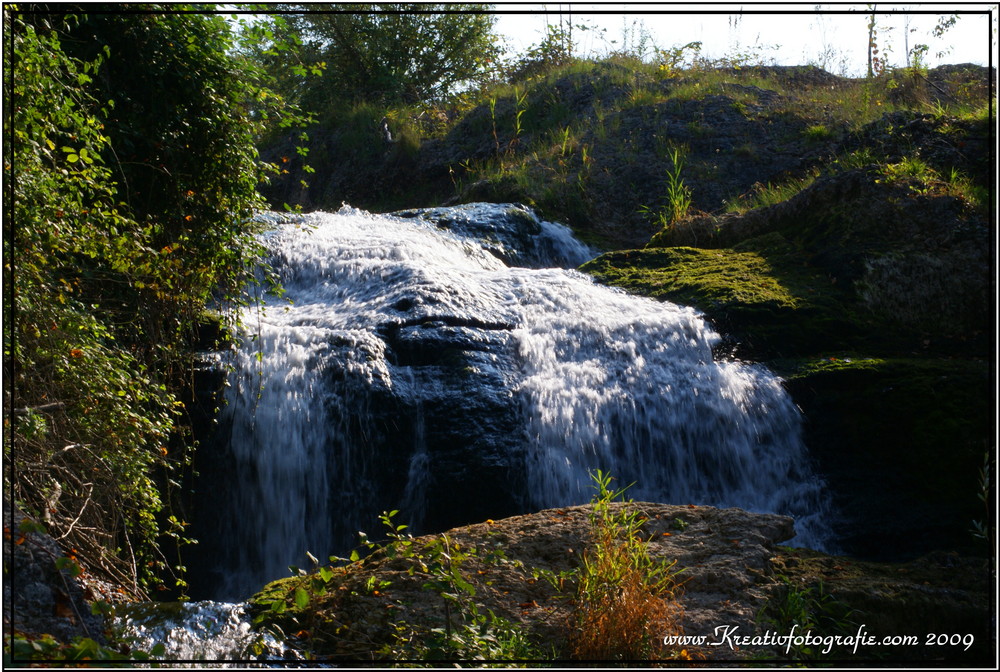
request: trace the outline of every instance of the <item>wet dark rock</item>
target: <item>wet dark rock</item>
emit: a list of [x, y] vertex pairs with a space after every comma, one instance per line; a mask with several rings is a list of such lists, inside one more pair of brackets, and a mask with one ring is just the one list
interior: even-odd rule
[[443, 208], [412, 209], [393, 212], [393, 216], [404, 218], [415, 218], [430, 222], [441, 229], [450, 231], [459, 236], [476, 240], [484, 244], [488, 251], [509, 266], [522, 266], [538, 264], [540, 260], [535, 249], [541, 226], [536, 214], [524, 206], [517, 204], [501, 205], [470, 203]]
[[22, 531], [22, 522], [34, 523], [15, 507], [5, 502], [3, 554], [3, 580], [4, 629], [31, 636], [49, 634], [65, 644], [78, 637], [87, 637], [105, 645], [103, 617], [92, 615], [89, 602], [97, 598], [93, 590], [72, 574], [68, 566], [60, 570], [56, 562], [66, 563], [67, 553], [46, 533], [35, 531]]
[[806, 417], [804, 438], [832, 493], [839, 520], [833, 525], [840, 550], [858, 557], [882, 560], [910, 559], [935, 549], [957, 549], [979, 553], [986, 553], [985, 543], [972, 536], [973, 520], [986, 520], [980, 474], [987, 448], [983, 438], [992, 432], [993, 412], [991, 375], [987, 361], [951, 359], [928, 360], [908, 359], [838, 361], [817, 363], [789, 377], [785, 385]]

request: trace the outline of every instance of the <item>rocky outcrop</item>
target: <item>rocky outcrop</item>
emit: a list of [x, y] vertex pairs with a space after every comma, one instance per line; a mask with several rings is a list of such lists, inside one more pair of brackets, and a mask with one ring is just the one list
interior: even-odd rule
[[[787, 517], [730, 509], [642, 502], [628, 504], [641, 518], [640, 534], [652, 558], [673, 564], [679, 584], [677, 625], [689, 639], [684, 646], [690, 656], [715, 661], [742, 659], [782, 660], [797, 656], [778, 646], [740, 642], [725, 634], [744, 636], [783, 635], [813, 627], [815, 636], [854, 635], [862, 625], [868, 634], [878, 636], [940, 632], [972, 634], [971, 648], [911, 646], [892, 649], [864, 645], [856, 652], [842, 646], [815, 656], [862, 662], [888, 656], [910, 659], [983, 659], [991, 650], [989, 569], [985, 561], [950, 555], [934, 556], [905, 565], [867, 563], [779, 545], [793, 535], [793, 521]], [[574, 628], [575, 576], [584, 556], [592, 551], [591, 505], [548, 510], [464, 527], [412, 540], [408, 552], [380, 550], [363, 560], [334, 571], [322, 594], [301, 610], [294, 605], [294, 591], [309, 581], [295, 577], [271, 583], [252, 600], [252, 608], [269, 623], [300, 631], [300, 645], [310, 648], [321, 660], [369, 660], [393, 640], [396, 623], [412, 629], [445, 627], [447, 603], [432, 585], [430, 549], [447, 544], [454, 566], [469, 583], [480, 614], [488, 610], [512, 623], [549, 657], [568, 659], [567, 642]], [[278, 616], [271, 604], [284, 598], [288, 609]], [[787, 614], [798, 599], [797, 621]], [[833, 624], [822, 617], [838, 613], [840, 621]], [[458, 611], [447, 617], [460, 624]], [[657, 640], [664, 633], [648, 633]]]
[[[489, 610], [524, 630], [534, 643], [563, 657], [573, 613], [572, 576], [592, 541], [589, 505], [549, 510], [453, 529], [439, 535], [416, 538], [413, 544], [418, 550], [447, 537], [452, 557], [464, 557], [459, 569], [475, 589], [475, 601], [482, 613]], [[753, 630], [754, 615], [766, 601], [770, 562], [776, 544], [793, 536], [793, 520], [782, 516], [750, 513], [737, 509], [638, 503], [631, 506], [645, 519], [640, 530], [652, 557], [676, 563], [677, 579], [683, 586], [681, 625], [687, 635], [712, 635], [716, 625], [731, 624], [744, 632]], [[322, 656], [362, 660], [392, 638], [394, 622], [416, 626], [441, 627], [445, 619], [444, 601], [435, 591], [424, 588], [430, 577], [423, 568], [430, 562], [379, 552], [362, 562], [350, 565], [335, 576], [325, 596], [307, 608], [322, 616], [323, 623], [310, 633], [310, 642]], [[272, 584], [252, 600], [260, 607], [296, 586], [295, 577]], [[307, 614], [298, 614], [300, 623], [317, 622]], [[537, 570], [563, 581], [546, 581]], [[377, 590], [363, 590], [366, 585], [382, 586]], [[650, 633], [656, 638], [668, 633]]]
[[805, 441], [837, 504], [836, 534], [845, 552], [876, 559], [909, 559], [933, 549], [968, 549], [976, 545], [970, 531], [972, 521], [982, 519], [980, 470], [992, 444], [994, 309], [992, 225], [976, 189], [984, 166], [994, 155], [983, 143], [989, 132], [984, 122], [897, 112], [865, 127], [840, 148], [867, 165], [851, 168], [837, 165], [786, 201], [744, 212], [695, 216], [660, 231], [644, 249], [608, 252], [582, 267], [600, 280], [640, 294], [696, 306], [728, 337], [724, 354], [767, 362], [787, 378], [786, 387], [805, 416]]
[[[936, 339], [979, 334], [988, 329], [991, 292], [983, 279], [991, 274], [990, 224], [964, 201], [941, 188], [910, 179], [892, 180], [883, 168], [872, 166], [824, 177], [785, 202], [741, 214], [707, 215], [657, 233], [646, 247], [657, 248], [684, 245], [721, 249], [741, 247], [776, 259], [775, 276], [786, 276], [796, 266], [808, 268], [831, 284], [858, 312], [857, 325], [875, 317], [879, 340], [893, 330], [897, 335], [918, 330]], [[792, 258], [778, 254], [777, 243], [794, 253]]]
[[991, 665], [996, 647], [995, 606], [991, 603], [996, 584], [995, 565], [986, 558], [964, 556], [954, 552], [933, 552], [906, 563], [881, 563], [860, 561], [854, 558], [830, 556], [806, 549], [781, 548], [771, 560], [771, 571], [783, 582], [771, 594], [772, 609], [788, 603], [789, 591], [800, 596], [808, 591], [821, 602], [841, 607], [842, 621], [848, 634], [862, 633], [875, 638], [870, 645], [860, 647], [859, 652], [835, 650], [833, 657], [843, 661], [913, 661], [949, 661], [958, 666]]
[[[317, 173], [306, 175], [299, 167], [293, 135], [262, 152], [268, 160], [289, 160], [287, 177], [276, 178], [265, 192], [276, 206], [286, 202], [310, 208], [336, 209], [343, 201], [373, 210], [475, 201], [520, 201], [539, 207], [548, 216], [610, 239], [615, 248], [640, 246], [656, 231], [642, 206], [655, 210], [664, 204], [671, 148], [682, 148], [685, 155], [683, 174], [695, 211], [717, 212], [759, 186], [801, 177], [859, 146], [880, 148], [887, 130], [912, 122], [916, 112], [893, 112], [880, 126], [857, 131], [855, 119], [873, 114], [884, 102], [925, 109], [934, 104], [989, 100], [990, 70], [979, 66], [942, 66], [927, 73], [902, 71], [873, 80], [844, 79], [810, 66], [754, 66], [689, 73], [682, 70], [664, 78], [619, 62], [590, 63], [585, 71], [533, 77], [518, 84], [522, 99], [502, 95], [466, 111], [456, 120], [440, 119], [418, 132], [431, 115], [397, 123], [409, 130], [407, 142], [383, 148], [376, 116], [362, 123], [353, 115], [333, 127], [311, 130], [309, 162]], [[988, 133], [980, 133], [981, 139], [942, 153], [927, 145], [919, 150], [952, 166], [971, 159], [979, 163], [969, 176], [988, 182], [990, 165]], [[946, 121], [956, 130], [970, 123]]]
[[85, 636], [103, 644], [105, 624], [102, 617], [92, 615], [89, 602], [99, 598], [93, 587], [84, 584], [79, 577], [81, 568], [39, 525], [27, 518], [16, 508], [5, 502], [3, 553], [3, 580], [4, 630], [24, 635], [30, 638], [48, 633], [63, 643]]
[[893, 359], [829, 358], [804, 365], [789, 375], [785, 385], [805, 416], [804, 437], [819, 471], [824, 474], [839, 517], [832, 525], [841, 551], [861, 558], [888, 560], [910, 559], [935, 549], [961, 550], [989, 554], [988, 544], [972, 535], [975, 520], [985, 524], [990, 518], [988, 502], [993, 502], [988, 479], [984, 484], [981, 470], [990, 451], [985, 438], [993, 431], [995, 410], [992, 393], [995, 383], [985, 360], [909, 358]]

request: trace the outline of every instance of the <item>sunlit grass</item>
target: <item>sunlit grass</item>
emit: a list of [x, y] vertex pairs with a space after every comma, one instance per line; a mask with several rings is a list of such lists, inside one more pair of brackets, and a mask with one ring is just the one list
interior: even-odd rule
[[819, 177], [819, 171], [814, 171], [801, 178], [795, 178], [779, 183], [756, 184], [751, 192], [726, 202], [725, 212], [731, 212], [744, 213], [753, 209], [771, 206], [788, 200], [808, 187]]

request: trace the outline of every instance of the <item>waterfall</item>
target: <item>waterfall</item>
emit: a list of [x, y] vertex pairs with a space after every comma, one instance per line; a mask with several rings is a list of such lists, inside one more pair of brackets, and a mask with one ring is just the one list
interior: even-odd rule
[[357, 531], [378, 532], [378, 513], [394, 509], [418, 532], [546, 507], [584, 503], [592, 497], [590, 470], [610, 472], [634, 499], [739, 507], [796, 515], [799, 543], [821, 545], [823, 496], [800, 439], [800, 417], [776, 378], [762, 367], [713, 359], [712, 348], [719, 338], [694, 309], [637, 297], [598, 284], [577, 271], [546, 266], [576, 266], [592, 256], [567, 230], [515, 206], [475, 205], [376, 216], [346, 207], [336, 214], [316, 213], [275, 225], [265, 238], [285, 293], [246, 308], [220, 424], [221, 466], [201, 488], [210, 490], [217, 521], [209, 534], [212, 559], [218, 566], [214, 599], [241, 599], [267, 581], [287, 575], [288, 565], [307, 566], [306, 551], [320, 558], [347, 552]]

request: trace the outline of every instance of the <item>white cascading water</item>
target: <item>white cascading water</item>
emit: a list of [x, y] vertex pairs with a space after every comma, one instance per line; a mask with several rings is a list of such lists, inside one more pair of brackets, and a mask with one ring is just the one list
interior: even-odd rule
[[531, 446], [529, 476], [534, 503], [548, 507], [587, 499], [593, 488], [588, 473], [597, 469], [616, 475], [619, 484], [636, 483], [628, 492], [630, 498], [717, 505], [734, 505], [762, 511], [817, 512], [819, 485], [811, 480], [800, 438], [798, 412], [775, 378], [761, 367], [713, 360], [712, 347], [720, 338], [693, 309], [639, 298], [598, 286], [577, 274], [556, 270], [530, 273], [512, 271], [521, 301], [522, 319], [517, 334], [526, 373], [522, 388]]
[[[376, 497], [373, 474], [384, 467], [357, 438], [379, 430], [368, 426], [374, 389], [412, 397], [421, 393], [407, 369], [391, 362], [377, 327], [403, 322], [399, 306], [406, 305], [406, 319], [430, 320], [445, 315], [453, 322], [503, 325], [514, 338], [519, 375], [510, 388], [523, 423], [509, 431], [523, 437], [526, 492], [520, 494], [526, 510], [588, 502], [593, 492], [589, 471], [600, 469], [615, 476], [619, 485], [636, 482], [628, 494], [633, 499], [738, 507], [796, 515], [799, 543], [821, 546], [823, 498], [800, 438], [800, 416], [775, 377], [762, 367], [713, 360], [712, 346], [720, 339], [693, 309], [637, 297], [598, 284], [579, 272], [557, 268], [510, 268], [471, 237], [443, 230], [419, 219], [372, 215], [346, 207], [336, 214], [317, 213], [278, 226], [267, 237], [286, 295], [246, 309], [244, 342], [237, 355], [224, 412], [232, 428], [233, 485], [238, 491], [225, 523], [239, 549], [228, 562], [218, 598], [241, 598], [267, 581], [287, 575], [287, 565], [307, 566], [306, 550], [323, 559], [337, 548], [336, 530], [364, 530]], [[420, 410], [411, 439], [399, 501], [417, 519], [434, 494], [427, 485], [431, 462]], [[545, 222], [540, 238], [571, 266], [587, 261], [587, 250], [562, 227]]]
[[[118, 605], [115, 609], [115, 617], [112, 628], [116, 637], [129, 643], [134, 650], [149, 652], [160, 644], [165, 650], [160, 659], [172, 661], [171, 667], [212, 667], [211, 662], [255, 660], [266, 661], [284, 660], [295, 655], [271, 634], [255, 630], [246, 611], [246, 605], [203, 601], [191, 603], [158, 603], [150, 602]], [[177, 661], [191, 661], [186, 666]]]

